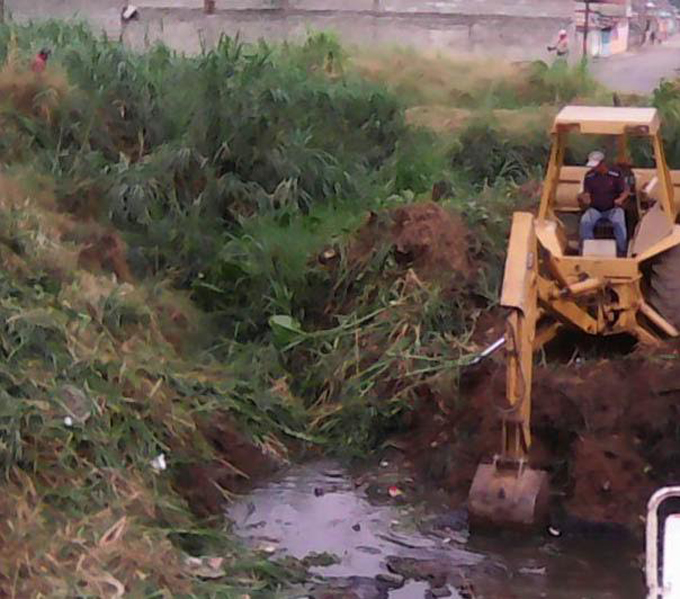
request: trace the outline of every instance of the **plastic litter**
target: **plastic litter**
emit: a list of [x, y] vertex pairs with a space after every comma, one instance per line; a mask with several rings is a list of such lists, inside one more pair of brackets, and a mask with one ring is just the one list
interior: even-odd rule
[[151, 462], [151, 467], [157, 472], [161, 472], [167, 469], [167, 464], [165, 456], [162, 452], [155, 458]]

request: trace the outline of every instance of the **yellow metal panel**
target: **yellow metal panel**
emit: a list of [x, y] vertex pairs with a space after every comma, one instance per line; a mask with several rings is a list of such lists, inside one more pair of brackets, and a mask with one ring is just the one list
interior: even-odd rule
[[660, 134], [655, 134], [653, 141], [656, 164], [660, 174], [659, 180], [660, 186], [659, 202], [663, 205], [664, 211], [666, 213], [671, 224], [675, 223], [676, 209], [674, 198], [674, 190], [672, 178], [666, 162], [664, 149], [662, 140]]
[[548, 166], [542, 190], [538, 216], [539, 221], [552, 216], [552, 204], [554, 203], [560, 176], [560, 166], [563, 162], [565, 141], [565, 135], [560, 132], [552, 134], [552, 143]]
[[559, 226], [557, 221], [549, 220], [545, 220], [543, 221], [537, 221], [535, 225], [535, 229], [537, 237], [541, 245], [550, 252], [553, 256], [562, 256], [563, 252], [563, 244], [560, 238]]
[[[560, 299], [550, 299], [547, 303], [551, 312], [577, 327], [588, 333], [596, 334], [598, 330], [598, 326], [597, 321], [593, 318], [572, 300], [568, 298], [562, 298]], [[559, 295], [559, 288], [552, 282], [543, 279], [539, 279], [539, 294], [542, 299], [554, 298], [555, 295]]]
[[642, 263], [650, 258], [675, 246], [680, 244], [680, 225], [674, 225], [670, 234], [665, 237], [660, 241], [642, 253], [639, 254], [635, 259], [638, 263]]
[[640, 222], [636, 231], [632, 251], [633, 255], [643, 255], [655, 247], [666, 238], [672, 234], [674, 225], [660, 203], [656, 203], [643, 217]]
[[563, 278], [570, 283], [575, 282], [587, 277], [591, 277], [607, 279], [635, 279], [639, 277], [638, 260], [631, 258], [605, 258], [578, 256], [555, 257], [553, 262]]
[[538, 350], [555, 337], [561, 329], [563, 325], [558, 321], [553, 321], [550, 325], [542, 327], [535, 335], [533, 347], [534, 351]]
[[560, 170], [560, 182], [569, 182], [582, 184], [585, 175], [590, 169], [584, 165], [582, 166], [562, 166]]
[[658, 131], [660, 123], [657, 110], [653, 108], [640, 108], [618, 107], [567, 106], [560, 111], [555, 119], [555, 129], [559, 126], [579, 126], [581, 133], [592, 134], [624, 134], [629, 127], [647, 127], [650, 135]]
[[508, 247], [501, 298], [501, 305], [519, 309], [524, 312], [536, 306], [528, 306], [528, 293], [534, 283], [537, 257], [536, 252], [536, 238], [534, 226], [534, 216], [530, 213], [516, 211], [513, 215], [512, 225]]
[[578, 212], [582, 211], [577, 198], [582, 191], [582, 182], [567, 182], [561, 181], [558, 183], [553, 210], [560, 212]]

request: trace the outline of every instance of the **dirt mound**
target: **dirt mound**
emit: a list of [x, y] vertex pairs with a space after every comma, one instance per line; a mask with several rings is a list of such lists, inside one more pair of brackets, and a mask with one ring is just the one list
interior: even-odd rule
[[646, 473], [646, 465], [627, 435], [608, 434], [603, 438], [592, 436], [581, 437], [574, 443], [573, 452], [572, 474], [574, 486], [567, 506], [572, 515], [587, 520], [634, 524], [630, 519], [642, 514], [643, 507], [653, 491], [654, 487]]
[[133, 279], [126, 258], [127, 249], [119, 234], [114, 231], [91, 235], [86, 241], [85, 245], [80, 251], [78, 257], [78, 267], [93, 272], [114, 272], [120, 282], [132, 283]]
[[431, 278], [437, 273], [445, 273], [449, 276], [461, 275], [467, 279], [471, 273], [471, 265], [468, 255], [467, 232], [460, 216], [446, 210], [434, 203], [412, 205], [396, 209], [393, 213], [393, 225], [391, 232], [396, 256], [399, 263], [412, 265], [418, 273]]
[[383, 248], [387, 247], [391, 250], [398, 265], [403, 268], [412, 268], [421, 279], [425, 280], [446, 283], [469, 280], [473, 273], [473, 265], [468, 254], [469, 247], [467, 230], [459, 214], [446, 210], [434, 202], [412, 204], [397, 208], [385, 214], [371, 213], [367, 222], [358, 233], [348, 255], [350, 264], [366, 264]]
[[[639, 528], [646, 503], [656, 487], [680, 481], [680, 445], [677, 441], [680, 392], [680, 359], [677, 347], [666, 347], [663, 354], [650, 355], [641, 349], [628, 357], [535, 369], [532, 424], [533, 438], [531, 457], [533, 465], [548, 470], [555, 493], [564, 498], [564, 505], [572, 516], [584, 520], [622, 524], [632, 528]], [[409, 423], [413, 429], [405, 443], [407, 454], [420, 472], [424, 472], [449, 492], [455, 503], [464, 501], [478, 462], [498, 451], [501, 438], [497, 405], [503, 405], [505, 374], [503, 359], [464, 374], [460, 394], [451, 394], [452, 386], [441, 383], [425, 387]]]

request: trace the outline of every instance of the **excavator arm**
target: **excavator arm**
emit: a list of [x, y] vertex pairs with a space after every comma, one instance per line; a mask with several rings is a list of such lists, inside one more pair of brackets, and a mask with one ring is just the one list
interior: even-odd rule
[[503, 440], [501, 456], [506, 459], [517, 460], [525, 459], [531, 444], [530, 418], [531, 412], [531, 395], [533, 352], [538, 310], [538, 298], [537, 243], [533, 215], [520, 212], [514, 214], [503, 282], [501, 305], [510, 310], [506, 325], [506, 349], [507, 371], [506, 394], [508, 406], [502, 413], [503, 431]]
[[538, 249], [533, 214], [520, 212], [514, 214], [505, 268], [501, 304], [509, 310], [506, 327], [506, 360], [507, 366], [506, 405], [501, 409], [502, 437], [500, 452], [494, 458], [492, 463], [479, 466], [470, 490], [469, 505], [471, 523], [476, 527], [504, 525], [526, 527], [542, 524], [547, 515], [549, 492], [548, 479], [545, 472], [531, 469], [528, 465], [528, 454], [531, 443], [530, 416], [533, 355], [539, 309], [538, 302]]

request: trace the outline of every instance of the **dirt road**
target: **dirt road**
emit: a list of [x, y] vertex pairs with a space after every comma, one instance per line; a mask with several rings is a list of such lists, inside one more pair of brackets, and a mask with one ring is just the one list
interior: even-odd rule
[[627, 93], [649, 94], [656, 87], [662, 78], [671, 78], [677, 76], [680, 68], [680, 39], [676, 38], [662, 45], [649, 49], [644, 49], [639, 51], [593, 61], [592, 68], [598, 80], [611, 89]]

